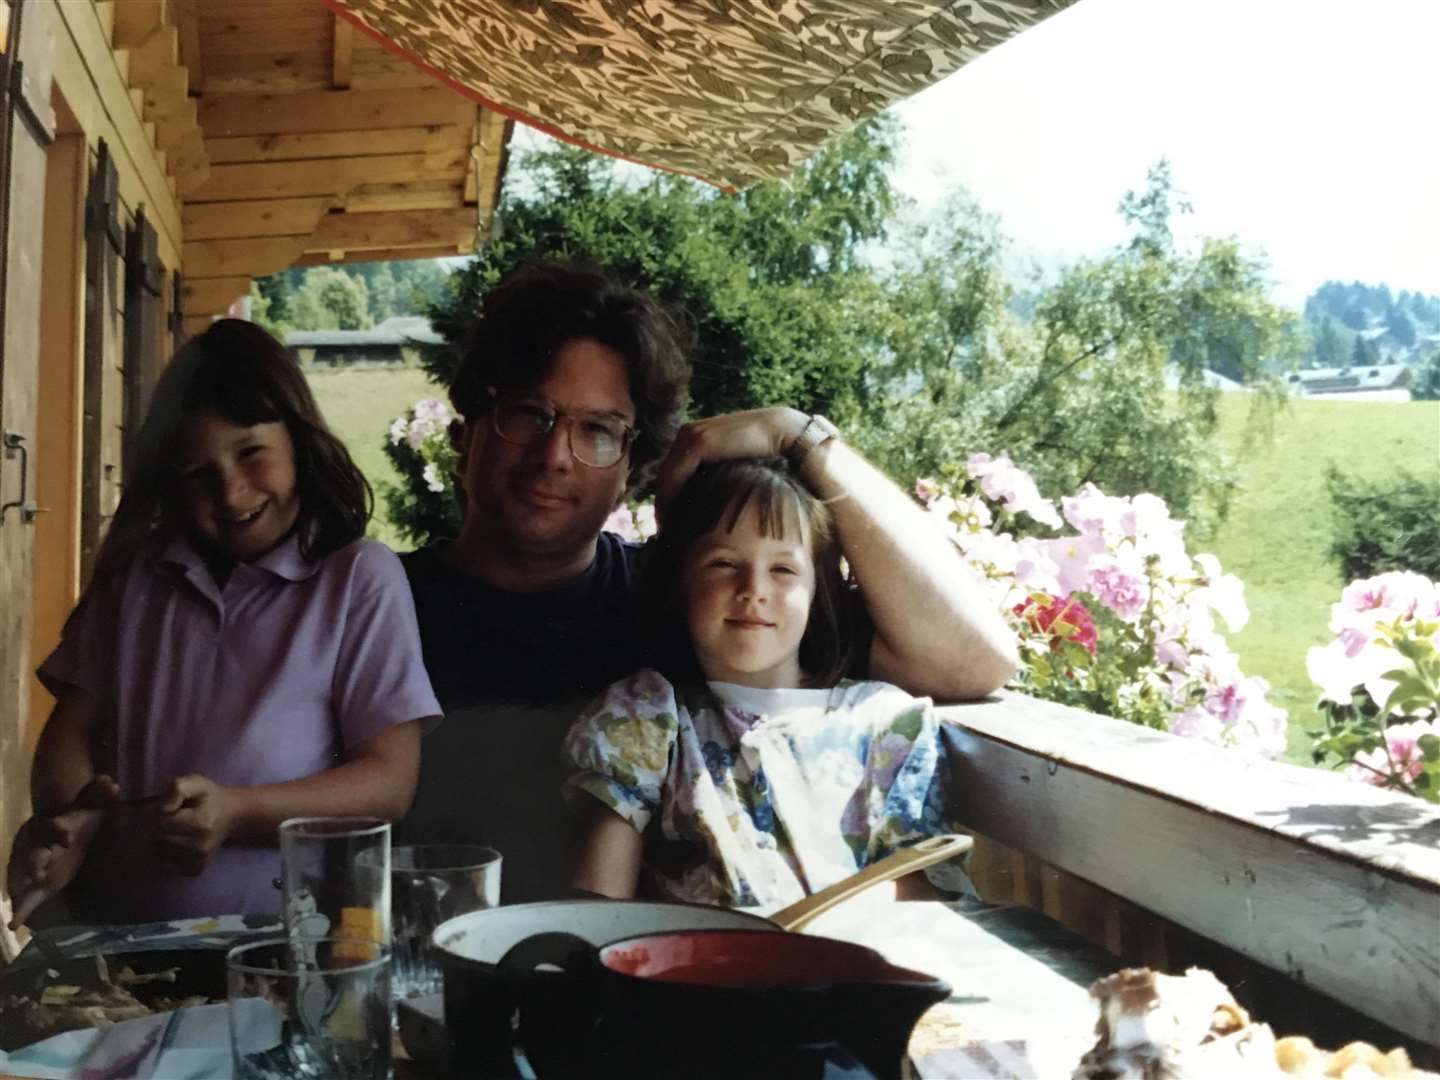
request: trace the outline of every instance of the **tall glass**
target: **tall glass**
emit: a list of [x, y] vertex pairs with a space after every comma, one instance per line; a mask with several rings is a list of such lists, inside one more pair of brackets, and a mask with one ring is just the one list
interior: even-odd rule
[[390, 823], [381, 819], [357, 817], [311, 817], [287, 819], [279, 828], [283, 912], [287, 934], [294, 940], [327, 937], [366, 940], [388, 945], [390, 941]]
[[502, 859], [500, 853], [489, 847], [459, 844], [437, 844], [396, 847], [391, 851], [391, 878], [394, 994], [396, 999], [440, 992], [442, 988], [441, 970], [430, 941], [434, 930], [447, 919], [476, 910], [496, 907], [499, 903]]
[[387, 1080], [391, 1074], [391, 1019], [390, 960], [388, 948], [373, 942], [331, 938], [296, 940], [276, 938], [236, 947], [227, 954], [228, 1010], [235, 1080], [289, 1080], [314, 1077], [329, 1080]]

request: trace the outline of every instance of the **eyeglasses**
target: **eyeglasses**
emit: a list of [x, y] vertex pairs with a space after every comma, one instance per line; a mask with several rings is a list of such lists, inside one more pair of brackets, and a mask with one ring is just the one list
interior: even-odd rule
[[492, 389], [493, 405], [492, 413], [494, 430], [504, 441], [523, 446], [534, 445], [547, 439], [558, 422], [568, 420], [568, 444], [571, 455], [577, 462], [592, 468], [609, 468], [619, 462], [633, 443], [639, 432], [618, 418], [601, 414], [571, 414], [558, 411], [535, 399], [512, 398]]

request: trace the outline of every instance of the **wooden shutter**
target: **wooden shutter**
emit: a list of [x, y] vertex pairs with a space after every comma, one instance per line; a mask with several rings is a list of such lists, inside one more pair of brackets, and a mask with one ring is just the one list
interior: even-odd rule
[[121, 446], [123, 388], [120, 320], [121, 306], [119, 290], [121, 261], [124, 251], [124, 236], [119, 217], [118, 175], [106, 141], [100, 140], [88, 191], [86, 209], [86, 272], [84, 334], [84, 410], [82, 440], [81, 579], [88, 582], [104, 532], [117, 502], [121, 478]]
[[124, 346], [124, 470], [127, 477], [133, 462], [133, 446], [148, 407], [152, 390], [162, 365], [160, 353], [164, 319], [163, 270], [159, 259], [157, 234], [141, 209], [136, 212], [134, 223], [127, 233], [125, 263]]
[[172, 275], [171, 301], [172, 305], [168, 327], [171, 335], [172, 351], [178, 351], [186, 340], [184, 321], [184, 294], [185, 285], [183, 275], [177, 269]]

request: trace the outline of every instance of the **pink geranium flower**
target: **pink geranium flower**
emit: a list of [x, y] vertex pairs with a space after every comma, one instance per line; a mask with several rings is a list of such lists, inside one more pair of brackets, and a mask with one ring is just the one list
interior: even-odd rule
[[1149, 591], [1143, 569], [1111, 555], [1103, 554], [1090, 559], [1086, 589], [1123, 620], [1133, 623], [1145, 609]]
[[992, 500], [1002, 502], [1014, 512], [1024, 512], [1037, 521], [1059, 528], [1061, 521], [1052, 503], [1041, 496], [1033, 479], [1027, 472], [1014, 464], [1007, 455], [996, 458], [984, 453], [975, 453], [967, 460], [967, 472], [979, 482], [982, 492]]
[[1423, 758], [1418, 740], [1425, 735], [1440, 735], [1440, 724], [1424, 720], [1390, 726], [1383, 733], [1388, 749], [1388, 757], [1385, 747], [1357, 753], [1352, 766], [1346, 772], [1353, 777], [1377, 785], [1383, 785], [1390, 776], [1399, 777], [1411, 783], [1423, 772]]

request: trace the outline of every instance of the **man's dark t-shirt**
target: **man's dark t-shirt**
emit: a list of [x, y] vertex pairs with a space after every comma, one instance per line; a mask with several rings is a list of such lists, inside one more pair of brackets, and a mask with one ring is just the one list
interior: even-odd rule
[[582, 706], [616, 680], [652, 662], [647, 646], [651, 636], [639, 610], [637, 584], [641, 547], [602, 532], [593, 564], [578, 580], [549, 591], [514, 593], [490, 587], [445, 565], [439, 544], [401, 556], [415, 599], [424, 661], [446, 719], [423, 740], [420, 776], [414, 807], [396, 829], [397, 843], [475, 842], [487, 844], [502, 852], [502, 892], [506, 902], [520, 902], [566, 894], [581, 839], [577, 821], [560, 800], [560, 741]]

